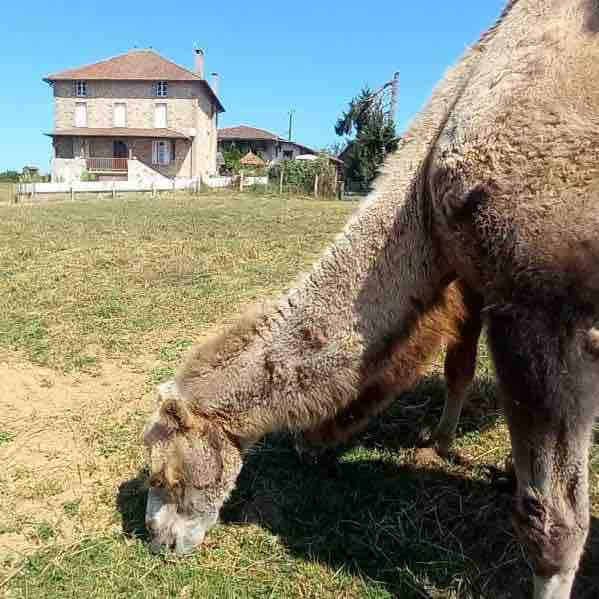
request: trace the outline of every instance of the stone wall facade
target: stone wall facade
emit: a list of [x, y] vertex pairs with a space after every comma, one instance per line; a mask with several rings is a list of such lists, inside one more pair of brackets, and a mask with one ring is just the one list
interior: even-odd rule
[[[156, 105], [166, 104], [166, 128], [179, 132], [192, 140], [177, 139], [175, 145], [176, 150], [174, 162], [167, 166], [151, 165], [158, 170], [171, 176], [196, 177], [206, 177], [216, 174], [217, 130], [217, 111], [200, 82], [168, 82], [168, 98], [155, 97], [155, 81], [87, 81], [87, 96], [76, 97], [74, 81], [56, 81], [54, 87], [55, 127], [57, 131], [76, 128], [75, 121], [76, 104], [80, 102], [86, 104], [87, 128], [115, 128], [115, 105], [124, 103], [126, 107], [126, 127], [134, 129], [154, 129]], [[89, 155], [99, 157], [113, 157], [112, 143], [116, 138], [98, 138], [86, 137]], [[151, 139], [125, 138], [120, 139], [143, 161], [150, 165], [152, 158]], [[72, 157], [71, 142], [66, 138], [54, 137], [55, 156], [63, 158]], [[75, 144], [76, 149], [82, 146], [79, 139]]]
[[54, 183], [71, 183], [75, 181], [80, 181], [83, 173], [86, 169], [86, 164], [84, 158], [73, 159], [53, 158], [51, 162], [51, 181]]

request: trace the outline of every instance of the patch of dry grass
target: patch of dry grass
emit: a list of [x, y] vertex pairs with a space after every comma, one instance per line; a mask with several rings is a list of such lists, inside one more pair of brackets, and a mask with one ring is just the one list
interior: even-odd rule
[[4, 182], [0, 182], [0, 204], [5, 203], [9, 203], [13, 201], [14, 195], [14, 184]]

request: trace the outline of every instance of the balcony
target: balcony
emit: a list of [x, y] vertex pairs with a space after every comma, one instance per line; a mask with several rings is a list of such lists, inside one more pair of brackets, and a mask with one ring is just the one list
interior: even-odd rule
[[128, 170], [128, 158], [86, 158], [86, 170], [91, 173], [126, 174]]

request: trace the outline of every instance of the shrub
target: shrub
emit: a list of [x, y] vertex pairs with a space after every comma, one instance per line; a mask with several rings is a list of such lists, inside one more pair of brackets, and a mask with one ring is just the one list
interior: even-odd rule
[[84, 170], [81, 174], [81, 181], [86, 182], [90, 182], [97, 181], [98, 177], [95, 173], [91, 173], [86, 170]]
[[319, 178], [318, 194], [322, 196], [327, 196], [331, 197], [336, 195], [336, 167], [327, 157], [320, 157], [316, 160], [285, 160], [273, 165], [269, 171], [269, 179], [272, 184], [278, 184], [282, 170], [283, 172], [284, 190], [296, 193], [312, 194], [314, 191], [314, 182], [317, 174]]

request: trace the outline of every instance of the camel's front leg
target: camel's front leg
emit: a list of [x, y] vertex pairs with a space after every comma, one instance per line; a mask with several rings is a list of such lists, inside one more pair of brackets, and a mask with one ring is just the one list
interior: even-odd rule
[[513, 518], [516, 531], [525, 546], [535, 574], [534, 599], [569, 599], [575, 576], [589, 530], [588, 457], [599, 382], [597, 359], [589, 352], [584, 330], [586, 323], [579, 323], [575, 326], [560, 326], [551, 315], [533, 309], [491, 316], [489, 323], [489, 336], [495, 360], [511, 436], [515, 471], [518, 483]]

